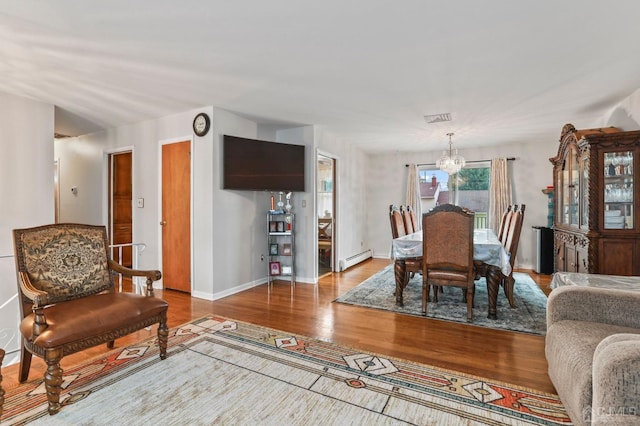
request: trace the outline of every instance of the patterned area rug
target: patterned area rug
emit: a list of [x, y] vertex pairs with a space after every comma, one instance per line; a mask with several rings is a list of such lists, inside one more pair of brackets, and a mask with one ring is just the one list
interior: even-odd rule
[[[488, 305], [486, 282], [484, 277], [475, 282], [475, 288], [473, 316], [473, 324], [485, 327], [510, 330], [542, 335], [546, 334], [546, 307], [547, 297], [528, 274], [515, 272], [515, 292], [514, 297], [516, 308], [511, 309], [501, 287], [498, 295], [497, 306], [498, 320], [487, 319]], [[418, 273], [410, 281], [403, 293], [404, 308], [395, 305], [395, 281], [392, 264], [384, 269], [336, 299], [339, 302], [421, 316], [422, 302], [422, 276]], [[466, 323], [466, 304], [462, 302], [462, 289], [449, 287], [439, 294], [437, 303], [428, 302], [427, 317]]]
[[170, 332], [169, 355], [165, 361], [159, 361], [155, 338], [111, 352], [103, 358], [65, 370], [62, 411], [52, 417], [47, 414], [42, 380], [33, 381], [8, 391], [2, 424], [44, 424], [48, 425], [103, 424], [147, 425], [152, 424], [263, 424], [271, 425], [348, 424], [401, 424], [494, 425], [567, 424], [570, 420], [557, 396], [459, 373], [350, 349], [327, 342], [218, 317], [210, 317], [193, 321]]

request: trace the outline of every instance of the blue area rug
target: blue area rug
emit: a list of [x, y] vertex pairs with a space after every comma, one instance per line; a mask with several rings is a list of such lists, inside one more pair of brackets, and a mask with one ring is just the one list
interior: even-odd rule
[[[488, 319], [488, 302], [485, 277], [475, 281], [475, 290], [473, 316], [473, 325], [542, 335], [546, 334], [546, 307], [547, 297], [527, 273], [514, 272], [515, 286], [514, 299], [516, 308], [511, 309], [501, 286], [499, 291], [497, 303], [497, 320]], [[422, 296], [422, 276], [417, 274], [410, 281], [403, 293], [404, 307], [395, 306], [395, 282], [392, 264], [335, 300], [337, 302], [391, 311], [406, 314], [421, 316]], [[437, 303], [428, 302], [427, 317], [458, 322], [466, 323], [466, 303], [462, 302], [462, 289], [447, 287], [439, 294]]]

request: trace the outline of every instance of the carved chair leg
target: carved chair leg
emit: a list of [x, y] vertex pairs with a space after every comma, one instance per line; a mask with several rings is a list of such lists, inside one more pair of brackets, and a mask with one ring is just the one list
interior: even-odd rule
[[158, 327], [158, 341], [160, 352], [160, 358], [164, 360], [166, 357], [167, 352], [168, 332], [167, 322], [166, 319], [166, 314], [165, 317], [160, 323]]
[[28, 351], [24, 346], [24, 344], [21, 344], [20, 370], [19, 373], [19, 382], [21, 383], [25, 382], [28, 378], [29, 373], [31, 364], [32, 356], [31, 352]]
[[427, 310], [427, 304], [429, 299], [429, 295], [431, 286], [426, 284], [426, 279], [423, 279], [422, 294], [422, 315], [426, 316]]
[[63, 371], [59, 364], [63, 354], [62, 348], [55, 348], [45, 350], [45, 361], [47, 365], [47, 369], [44, 376], [45, 386], [47, 394], [48, 404], [48, 411], [50, 415], [54, 415], [61, 409], [61, 405], [59, 401], [63, 380]]
[[514, 288], [515, 280], [511, 274], [503, 279], [503, 287], [505, 295], [507, 298], [509, 302], [510, 307], [512, 308], [516, 308], [514, 300]]
[[468, 286], [470, 287], [467, 287], [466, 295], [467, 303], [467, 322], [472, 322], [473, 318], [473, 307], [474, 291], [472, 286]]

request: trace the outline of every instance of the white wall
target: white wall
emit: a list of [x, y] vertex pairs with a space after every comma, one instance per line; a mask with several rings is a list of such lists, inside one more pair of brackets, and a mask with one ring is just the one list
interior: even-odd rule
[[[102, 167], [102, 155], [104, 147], [104, 132], [100, 132], [101, 137], [91, 135], [80, 137], [57, 139], [54, 143], [54, 156], [59, 162], [59, 214], [59, 222], [80, 223], [99, 225], [106, 224], [103, 220], [103, 211], [107, 208], [103, 203], [103, 178], [101, 173]], [[77, 188], [77, 193], [72, 192], [72, 188]]]
[[0, 345], [8, 354], [4, 365], [8, 365], [17, 361], [20, 343], [18, 327], [19, 319], [19, 311], [12, 233], [12, 229], [46, 224], [54, 222], [53, 194], [54, 170], [53, 141], [54, 127], [54, 106], [10, 95], [0, 94], [0, 158], [2, 162], [0, 170]]
[[[466, 148], [460, 151], [467, 161], [485, 160], [497, 157], [516, 157], [515, 161], [509, 162], [514, 194], [514, 204], [526, 204], [525, 220], [523, 226], [516, 262], [518, 268], [532, 268], [534, 251], [532, 226], [536, 225], [547, 226], [547, 196], [540, 191], [552, 183], [552, 166], [548, 159], [556, 154], [562, 124], [558, 128], [558, 139], [543, 141], [534, 144], [516, 143], [508, 145], [490, 146], [475, 148]], [[441, 154], [440, 150], [429, 152], [397, 153], [383, 155], [373, 155], [369, 157], [367, 186], [365, 191], [370, 195], [368, 205], [370, 215], [367, 223], [375, 257], [389, 257], [391, 243], [391, 234], [388, 214], [389, 204], [405, 204], [406, 181], [408, 172], [405, 163], [434, 163]]]
[[[337, 253], [338, 261], [342, 260], [368, 249], [373, 249], [370, 239], [371, 231], [368, 218], [373, 194], [368, 193], [369, 170], [367, 166], [368, 157], [362, 150], [349, 144], [327, 131], [321, 126], [315, 126], [315, 136], [317, 149], [322, 153], [336, 159], [336, 181], [334, 185], [337, 199], [336, 212]], [[318, 210], [313, 199], [313, 212]], [[315, 185], [315, 177], [311, 185]], [[314, 154], [314, 168], [315, 166], [315, 152]]]
[[640, 88], [629, 96], [624, 99], [610, 111], [604, 119], [604, 123], [603, 126], [613, 126], [625, 131], [640, 130]]

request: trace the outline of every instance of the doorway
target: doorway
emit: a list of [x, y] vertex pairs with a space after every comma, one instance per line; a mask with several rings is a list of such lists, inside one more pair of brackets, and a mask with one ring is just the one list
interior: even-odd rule
[[191, 152], [191, 140], [162, 143], [161, 158], [161, 214], [162, 264], [163, 284], [164, 288], [191, 293]]
[[108, 154], [108, 213], [109, 237], [112, 245], [116, 246], [127, 244], [128, 246], [117, 247], [112, 250], [111, 257], [118, 262], [127, 267], [132, 267], [132, 216], [132, 159], [133, 155], [132, 151], [124, 151], [122, 152], [112, 153]]
[[336, 263], [336, 217], [335, 213], [336, 197], [335, 179], [336, 173], [336, 160], [326, 155], [317, 153], [317, 191], [316, 200], [318, 223], [318, 237], [317, 242], [318, 264], [318, 276], [320, 277], [333, 271]]

